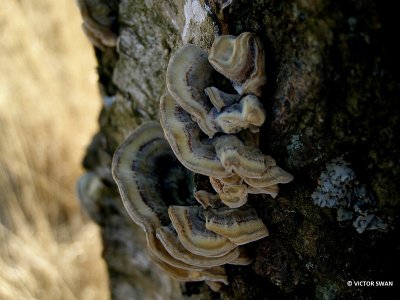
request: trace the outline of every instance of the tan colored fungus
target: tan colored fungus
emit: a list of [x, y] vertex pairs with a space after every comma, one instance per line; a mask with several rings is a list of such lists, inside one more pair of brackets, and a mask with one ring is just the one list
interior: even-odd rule
[[281, 183], [287, 183], [293, 180], [293, 176], [289, 173], [285, 171], [281, 168], [277, 166], [272, 166], [266, 170], [261, 177], [256, 178], [244, 177], [243, 178], [244, 181], [249, 185], [255, 187], [266, 187], [274, 185]]
[[[228, 279], [224, 267], [220, 266], [202, 270], [203, 271], [197, 271], [181, 269], [173, 266], [161, 260], [152, 254], [148, 253], [151, 259], [164, 271], [171, 277], [179, 281], [187, 281], [194, 282], [198, 281], [219, 282], [228, 285]], [[219, 285], [220, 288], [223, 287]]]
[[203, 90], [209, 86], [210, 76], [214, 70], [207, 60], [207, 52], [191, 44], [187, 44], [178, 50], [171, 58], [168, 65], [166, 79], [168, 90], [179, 105], [195, 119], [202, 131], [211, 137], [215, 134], [216, 130], [210, 118], [209, 113], [211, 109], [206, 95]]
[[172, 151], [164, 137], [160, 125], [154, 121], [138, 127], [117, 150], [114, 156], [112, 168], [114, 178], [119, 188], [125, 206], [130, 216], [138, 225], [142, 226], [145, 232], [149, 254], [157, 264], [173, 277], [179, 280], [190, 281], [199, 281], [204, 280], [221, 282], [227, 284], [226, 275], [223, 268], [217, 267], [226, 263], [231, 263], [240, 256], [239, 250], [234, 245], [230, 251], [217, 257], [209, 257], [193, 254], [182, 246], [175, 231], [170, 228], [171, 224], [168, 215], [168, 200], [178, 204], [183, 203], [178, 192], [183, 192], [179, 187], [187, 175], [185, 170], [177, 161]]
[[217, 155], [225, 169], [242, 177], [260, 178], [265, 171], [269, 166], [270, 162], [260, 150], [254, 147], [245, 145], [236, 135], [224, 135], [214, 139], [214, 144]]
[[240, 184], [242, 185], [224, 185], [223, 190], [220, 194], [219, 192], [220, 199], [225, 205], [231, 208], [237, 208], [242, 206], [247, 203], [248, 197], [248, 190], [246, 185]]
[[204, 90], [205, 93], [209, 98], [210, 101], [214, 106], [219, 113], [224, 107], [229, 106], [237, 102], [238, 102], [241, 97], [239, 94], [228, 94], [221, 91], [218, 88], [214, 87], [209, 87]]
[[[214, 71], [207, 58], [207, 52], [191, 44], [187, 44], [178, 50], [173, 56], [169, 62], [166, 75], [167, 87], [170, 93], [180, 107], [190, 114], [192, 119], [196, 121], [201, 130], [211, 138], [216, 132], [231, 133], [235, 133], [244, 129], [249, 128], [253, 131], [258, 131], [258, 127], [262, 125], [265, 120], [265, 112], [257, 97], [253, 95], [248, 95], [239, 100], [240, 95], [230, 95], [220, 92], [214, 87], [208, 88], [210, 84], [211, 76]], [[214, 108], [212, 103], [216, 103]], [[210, 99], [206, 98], [209, 94]]]
[[241, 245], [249, 243], [268, 236], [268, 230], [260, 218], [259, 219], [254, 208], [231, 209], [226, 207], [216, 208], [218, 209], [208, 208], [204, 213], [206, 220], [206, 228], [227, 238], [236, 245]]
[[[252, 259], [239, 246], [268, 236], [268, 230], [253, 208], [248, 205], [248, 194], [268, 194], [275, 198], [280, 190], [278, 184], [290, 182], [294, 177], [276, 165], [275, 160], [258, 149], [258, 132], [265, 120], [265, 111], [258, 98], [266, 81], [264, 69], [264, 51], [260, 41], [253, 33], [244, 33], [237, 37], [227, 36], [217, 37], [208, 55], [205, 51], [193, 45], [185, 45], [174, 54], [169, 63], [167, 71], [167, 90], [160, 100], [160, 125], [154, 122], [142, 125], [117, 149], [113, 161], [112, 172], [121, 194], [125, 206], [132, 219], [145, 229], [150, 256], [162, 269], [175, 279], [185, 281], [206, 281], [212, 290], [217, 291], [228, 282], [224, 268], [219, 266], [226, 264], [249, 265]], [[193, 177], [182, 166], [193, 172], [210, 177], [210, 182], [217, 195], [201, 190], [194, 192], [188, 179]], [[211, 84], [213, 68], [231, 80], [239, 94], [227, 94]]]
[[203, 190], [198, 190], [200, 191], [196, 191], [194, 194], [195, 199], [201, 204], [204, 209], [205, 209], [208, 207], [210, 207], [215, 208], [220, 206], [221, 205], [221, 201], [219, 196], [218, 194], [216, 195], [213, 194]]
[[160, 121], [164, 130], [165, 136], [179, 161], [187, 168], [192, 171], [207, 176], [212, 176], [220, 178], [227, 177], [232, 175], [231, 171], [226, 170], [218, 158], [213, 145], [208, 141], [200, 138], [200, 131], [199, 127], [191, 118], [189, 114], [176, 103], [174, 99], [169, 93], [165, 93], [160, 100]]
[[192, 271], [201, 271], [205, 269], [205, 267], [201, 267], [193, 265], [188, 264], [181, 260], [176, 258], [170, 254], [162, 243], [157, 237], [155, 231], [151, 231], [146, 233], [147, 246], [151, 253], [160, 260], [174, 267], [185, 270]]
[[169, 227], [165, 226], [157, 229], [157, 238], [159, 239], [171, 256], [190, 265], [198, 267], [207, 268], [223, 265], [227, 263], [233, 263], [233, 261], [239, 257], [240, 253], [238, 248], [235, 248], [231, 251], [222, 256], [216, 257], [210, 257], [199, 255], [194, 254], [183, 247], [175, 231]]
[[170, 206], [168, 210], [173, 225], [177, 232], [179, 239], [184, 247], [191, 252], [195, 254], [211, 257], [217, 257], [225, 255], [237, 246], [229, 241], [228, 239], [207, 229], [205, 225], [205, 221], [200, 215], [202, 211], [200, 207], [196, 206]]
[[[164, 136], [159, 124], [155, 122], [150, 122], [141, 126], [122, 143], [115, 152], [112, 164], [112, 171], [114, 179], [117, 184], [124, 204], [130, 216], [136, 224], [140, 225], [146, 232], [153, 231], [158, 228], [163, 226], [159, 218], [167, 219], [167, 207], [156, 189], [152, 188], [152, 185], [147, 183], [152, 177], [155, 166], [153, 160], [156, 152], [163, 156], [165, 152], [170, 152], [170, 146], [165, 141]], [[172, 152], [170, 156], [174, 160]]]
[[216, 125], [219, 131], [230, 134], [238, 132], [245, 129], [249, 129], [253, 132], [258, 132], [260, 127], [264, 123], [265, 119], [265, 113], [264, 109], [262, 105], [256, 96], [252, 95], [246, 95], [237, 103], [232, 104], [221, 111], [215, 118]]
[[238, 247], [240, 251], [240, 253], [238, 257], [234, 260], [228, 264], [237, 265], [241, 265], [245, 266], [251, 264], [253, 261], [253, 259], [249, 256], [247, 254], [243, 248], [244, 247]]
[[83, 19], [82, 28], [85, 34], [93, 45], [99, 49], [103, 50], [107, 47], [115, 47], [117, 42], [117, 36], [112, 32], [110, 28], [112, 21], [109, 16], [110, 10], [106, 3], [102, 3], [101, 1], [97, 0], [76, 0], [81, 13]]
[[259, 97], [261, 96], [262, 88], [266, 81], [265, 71], [264, 66], [265, 62], [263, 46], [260, 40], [253, 33], [245, 32], [236, 37], [229, 35], [223, 35], [216, 38], [210, 50], [209, 57], [209, 61], [216, 70], [232, 81], [236, 90], [241, 94], [253, 94]]

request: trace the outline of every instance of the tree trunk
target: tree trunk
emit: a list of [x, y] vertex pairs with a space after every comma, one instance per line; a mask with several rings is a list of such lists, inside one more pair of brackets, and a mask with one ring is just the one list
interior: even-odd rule
[[[108, 266], [113, 299], [185, 298], [191, 296], [195, 299], [274, 299], [289, 298], [346, 299], [352, 297], [368, 299], [392, 291], [394, 287], [359, 287], [357, 281], [386, 281], [398, 286], [399, 228], [399, 188], [400, 177], [399, 156], [399, 109], [395, 106], [399, 96], [398, 48], [389, 30], [395, 26], [395, 12], [378, 2], [362, 0], [337, 1], [319, 0], [270, 0], [246, 1], [234, 0], [224, 11], [219, 10], [221, 1], [176, 0], [160, 1], [126, 0], [105, 1], [115, 18], [111, 28], [119, 37], [116, 48], [96, 49], [100, 82], [104, 103], [99, 120], [100, 129], [88, 150], [84, 163], [85, 168], [101, 179], [98, 191], [86, 208], [101, 227], [104, 244], [104, 257]], [[158, 120], [158, 101], [166, 87], [164, 74], [170, 57], [183, 43], [193, 43], [204, 49], [209, 49], [216, 34], [226, 33], [237, 35], [246, 31], [257, 33], [265, 47], [267, 82], [261, 100], [267, 112], [267, 121], [261, 129], [261, 150], [273, 156], [280, 166], [291, 172], [295, 178], [294, 182], [282, 186], [278, 198], [255, 196], [250, 200], [269, 230], [270, 236], [247, 246], [255, 260], [249, 267], [226, 266], [230, 284], [215, 294], [203, 283], [179, 284], [162, 273], [147, 258], [143, 231], [131, 221], [124, 209], [110, 171], [111, 160], [116, 147], [140, 124], [148, 120]], [[321, 203], [324, 180], [343, 169], [354, 176], [347, 191], [350, 200], [344, 202], [331, 193], [330, 204]], [[348, 214], [344, 221], [337, 220], [343, 209]], [[361, 199], [365, 208], [353, 204]], [[372, 215], [370, 223], [361, 221]], [[360, 190], [366, 193], [365, 198], [359, 195]]]

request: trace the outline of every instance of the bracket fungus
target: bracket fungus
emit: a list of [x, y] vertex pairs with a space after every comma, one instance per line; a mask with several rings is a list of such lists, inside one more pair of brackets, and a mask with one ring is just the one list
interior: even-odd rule
[[264, 50], [261, 42], [255, 34], [247, 32], [244, 32], [237, 37], [229, 35], [223, 35], [216, 38], [210, 50], [209, 57], [209, 61], [216, 70], [232, 81], [235, 88], [239, 94], [249, 94], [251, 93], [259, 97], [261, 96], [262, 88], [266, 82], [264, 63], [265, 63]]
[[[221, 36], [216, 38], [207, 57], [207, 52], [191, 44], [185, 45], [172, 56], [168, 65], [166, 78], [167, 89], [160, 101], [160, 121], [167, 139], [179, 161], [191, 171], [220, 180], [237, 175], [243, 181], [239, 184], [224, 183], [222, 188], [216, 191], [220, 196], [221, 201], [232, 208], [239, 207], [247, 202], [247, 194], [269, 194], [275, 198], [279, 190], [277, 184], [290, 182], [293, 178], [290, 174], [278, 167], [271, 157], [262, 153], [257, 147], [257, 137], [251, 135], [259, 130], [265, 120], [265, 111], [258, 98], [261, 94], [261, 90], [266, 81], [264, 66], [264, 52], [261, 42], [254, 34], [246, 32], [237, 37], [229, 36]], [[212, 82], [214, 69], [232, 81], [235, 89], [240, 85], [239, 94], [230, 94], [222, 91]], [[251, 138], [248, 140], [239, 134], [249, 131]]]
[[[256, 96], [252, 95], [247, 95], [242, 98], [238, 95], [230, 95], [210, 86], [212, 75], [214, 70], [207, 57], [207, 52], [191, 44], [187, 44], [178, 50], [171, 59], [168, 65], [166, 78], [167, 86], [169, 92], [180, 107], [185, 111], [191, 115], [192, 119], [196, 121], [201, 130], [211, 138], [218, 132], [228, 133], [235, 133], [243, 129], [249, 128], [256, 132], [260, 126], [265, 122], [265, 112], [262, 105]], [[218, 104], [215, 106], [211, 105], [214, 103]]]
[[117, 43], [117, 37], [110, 28], [114, 20], [110, 16], [110, 8], [107, 3], [99, 0], [77, 0], [77, 4], [80, 10], [83, 21], [82, 26], [83, 31], [92, 44], [99, 49], [103, 50], [107, 47], [115, 47]]
[[260, 218], [259, 219], [254, 208], [249, 207], [240, 209], [233, 209], [225, 207], [221, 207], [216, 209], [210, 208], [205, 211], [206, 227], [209, 230], [217, 233], [229, 239], [233, 243], [237, 245], [241, 245], [249, 243], [265, 237], [269, 235], [267, 228]]
[[225, 177], [232, 175], [229, 171], [227, 171], [219, 160], [212, 144], [200, 138], [200, 129], [187, 112], [182, 109], [175, 101], [173, 97], [169, 93], [165, 93], [160, 100], [160, 121], [163, 127], [166, 138], [179, 161], [187, 168], [192, 171], [206, 176]]
[[[125, 207], [129, 215], [134, 222], [142, 227], [145, 232], [149, 257], [174, 279], [185, 281], [206, 281], [214, 290], [222, 284], [228, 284], [223, 265], [228, 264], [247, 264], [251, 261], [242, 250], [225, 236], [206, 228], [206, 220], [200, 217], [206, 212], [203, 208], [195, 205], [197, 201], [193, 198], [192, 189], [192, 174], [179, 163], [164, 136], [161, 126], [156, 122], [149, 122], [137, 128], [119, 147], [115, 153], [112, 165], [112, 174], [117, 184]], [[186, 214], [189, 210], [193, 214]]]
[[[275, 198], [279, 190], [278, 184], [290, 182], [294, 177], [277, 166], [275, 160], [258, 149], [258, 132], [265, 120], [265, 111], [259, 99], [262, 87], [266, 81], [264, 69], [264, 51], [260, 41], [253, 33], [243, 33], [239, 37], [221, 36], [216, 39], [209, 53], [193, 45], [185, 45], [174, 54], [169, 63], [166, 76], [167, 90], [160, 100], [160, 124], [154, 122], [146, 123], [135, 130], [117, 150], [113, 158], [112, 172], [127, 210], [132, 220], [143, 228], [146, 234], [149, 255], [164, 271], [177, 280], [188, 281], [205, 281], [215, 292], [228, 282], [224, 268], [225, 264], [247, 265], [252, 261], [240, 246], [268, 236], [268, 229], [247, 200], [249, 194], [268, 194]], [[239, 94], [229, 94], [219, 89], [213, 81], [215, 70], [230, 80]], [[207, 176], [217, 195], [203, 190], [194, 191], [194, 177], [192, 172]]]
[[232, 243], [225, 237], [207, 229], [204, 220], [200, 215], [202, 213], [202, 209], [198, 206], [169, 206], [169, 215], [174, 226], [177, 230], [178, 236], [184, 247], [191, 252], [199, 255], [204, 254], [213, 257], [217, 257], [225, 255], [238, 246]]

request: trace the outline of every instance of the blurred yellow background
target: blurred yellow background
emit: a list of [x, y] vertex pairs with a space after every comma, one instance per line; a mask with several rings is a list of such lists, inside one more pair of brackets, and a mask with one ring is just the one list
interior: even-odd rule
[[106, 266], [101, 259], [101, 243], [99, 229], [81, 212], [75, 191], [76, 180], [83, 171], [81, 164], [85, 149], [97, 127], [97, 118], [101, 102], [97, 87], [96, 63], [93, 49], [82, 33], [80, 15], [74, 0], [6, 0], [1, 3], [0, 16], [0, 299], [109, 299]]

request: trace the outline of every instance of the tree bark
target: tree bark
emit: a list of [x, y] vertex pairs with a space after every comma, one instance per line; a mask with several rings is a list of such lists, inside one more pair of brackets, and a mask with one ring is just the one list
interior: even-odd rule
[[[391, 8], [373, 1], [359, 0], [340, 1], [318, 0], [270, 0], [246, 1], [234, 0], [222, 13], [219, 9], [219, 1], [171, 0], [165, 1], [115, 0], [109, 2], [116, 20], [111, 29], [119, 36], [117, 48], [96, 49], [100, 82], [104, 103], [99, 120], [100, 128], [87, 152], [83, 165], [101, 179], [102, 185], [92, 204], [85, 207], [101, 227], [104, 245], [104, 257], [108, 265], [113, 299], [144, 299], [192, 297], [198, 299], [273, 299], [289, 298], [346, 299], [352, 297], [368, 299], [392, 291], [393, 287], [354, 287], [355, 281], [394, 281], [395, 286], [400, 284], [397, 268], [399, 253], [399, 188], [400, 177], [399, 156], [399, 117], [398, 100], [400, 93], [398, 65], [398, 49], [390, 32], [397, 20]], [[268, 79], [261, 100], [267, 112], [267, 121], [261, 129], [261, 150], [273, 156], [279, 164], [295, 176], [293, 183], [282, 186], [278, 198], [255, 196], [250, 200], [269, 229], [270, 236], [247, 246], [255, 261], [248, 267], [226, 266], [230, 284], [219, 293], [212, 293], [204, 283], [179, 284], [161, 273], [146, 257], [144, 234], [130, 219], [125, 211], [110, 172], [111, 158], [117, 146], [140, 124], [148, 120], [158, 120], [158, 101], [166, 87], [165, 74], [170, 56], [184, 43], [192, 43], [208, 50], [216, 34], [225, 33], [236, 35], [246, 31], [255, 32], [266, 48], [266, 71]], [[372, 203], [368, 208], [386, 224], [386, 230], [367, 230], [360, 234], [353, 225], [354, 219], [337, 222], [337, 208], [322, 208], [315, 204], [311, 196], [321, 182], [320, 175], [335, 158], [347, 162], [361, 184], [366, 188]], [[210, 9], [203, 16], [205, 5]], [[197, 11], [197, 2], [203, 7]]]

